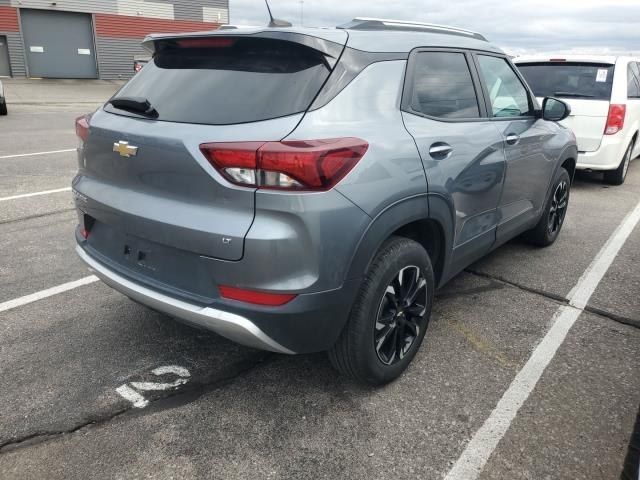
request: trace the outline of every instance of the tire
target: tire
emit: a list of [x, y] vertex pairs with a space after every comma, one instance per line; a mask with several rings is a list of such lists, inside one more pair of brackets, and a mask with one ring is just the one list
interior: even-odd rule
[[8, 111], [6, 101], [5, 99], [0, 99], [0, 116], [4, 116], [8, 114]]
[[556, 240], [562, 228], [565, 219], [570, 197], [571, 180], [569, 174], [564, 168], [560, 168], [553, 181], [549, 196], [545, 204], [543, 213], [538, 223], [535, 227], [524, 234], [525, 239], [536, 246], [545, 247], [552, 245]]
[[[418, 242], [402, 237], [392, 237], [385, 242], [377, 253], [363, 281], [347, 322], [337, 342], [328, 353], [331, 363], [339, 372], [360, 382], [374, 386], [386, 384], [398, 378], [407, 367], [420, 347], [429, 323], [435, 282], [430, 258], [426, 251]], [[414, 303], [401, 305], [398, 312], [396, 293], [405, 298], [413, 295], [404, 295], [403, 288], [411, 289], [412, 285], [417, 286]], [[396, 281], [401, 275], [402, 280], [399, 289]], [[381, 346], [376, 349], [376, 339]], [[401, 337], [405, 342], [396, 340]]]
[[604, 181], [609, 184], [618, 186], [623, 184], [626, 178], [627, 173], [629, 165], [631, 161], [631, 157], [635, 144], [633, 140], [625, 152], [620, 164], [616, 170], [608, 171], [604, 172]]

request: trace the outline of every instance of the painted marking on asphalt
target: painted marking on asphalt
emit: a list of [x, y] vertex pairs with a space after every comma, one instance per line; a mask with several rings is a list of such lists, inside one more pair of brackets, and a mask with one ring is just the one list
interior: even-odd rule
[[46, 195], [71, 191], [71, 187], [66, 187], [64, 188], [56, 189], [36, 192], [0, 198], [0, 202], [7, 201], [22, 199], [32, 197]]
[[20, 158], [25, 157], [36, 156], [40, 156], [61, 153], [68, 153], [78, 151], [74, 148], [72, 149], [67, 149], [51, 151], [30, 153], [18, 154], [0, 156], [0, 160], [5, 159]]
[[122, 385], [116, 389], [116, 392], [122, 396], [125, 399], [132, 403], [135, 408], [143, 408], [148, 406], [149, 402], [140, 394], [127, 385]]
[[116, 392], [124, 398], [132, 403], [135, 408], [145, 408], [150, 402], [138, 391], [164, 391], [176, 388], [185, 384], [189, 381], [191, 375], [188, 369], [179, 366], [171, 365], [156, 368], [150, 372], [156, 376], [161, 376], [169, 374], [177, 375], [179, 378], [172, 382], [130, 382], [130, 386], [126, 384], [116, 388]]
[[59, 285], [51, 288], [18, 298], [1, 303], [0, 304], [0, 312], [6, 311], [32, 303], [37, 301], [43, 299], [69, 291], [79, 287], [93, 283], [99, 280], [96, 276], [92, 275], [78, 280]]
[[158, 376], [164, 375], [172, 373], [180, 377], [173, 382], [166, 383], [148, 382], [131, 382], [131, 385], [138, 390], [145, 391], [162, 391], [171, 389], [185, 384], [189, 381], [190, 373], [186, 368], [177, 366], [167, 366], [163, 367], [159, 367], [153, 370], [151, 374]]
[[514, 379], [488, 418], [468, 443], [465, 449], [445, 478], [445, 480], [474, 480], [478, 478], [489, 458], [509, 428], [511, 423], [539, 380], [565, 339], [569, 331], [586, 306], [589, 300], [629, 236], [640, 221], [640, 202], [624, 219], [605, 244], [568, 295], [569, 305], [560, 307], [554, 316], [552, 327], [538, 345], [527, 362]]

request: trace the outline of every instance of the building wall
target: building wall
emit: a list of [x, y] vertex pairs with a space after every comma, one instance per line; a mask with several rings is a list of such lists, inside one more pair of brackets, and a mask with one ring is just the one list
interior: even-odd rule
[[128, 78], [133, 74], [133, 57], [146, 54], [139, 44], [149, 33], [172, 33], [209, 30], [228, 22], [228, 0], [56, 0], [56, 6], [51, 6], [52, 0], [0, 0], [0, 35], [7, 35], [12, 72], [13, 76], [27, 76], [23, 43], [20, 31], [19, 9], [38, 9], [92, 13], [93, 19], [99, 78], [107, 79]]
[[155, 18], [126, 16], [109, 14], [97, 14], [93, 17], [96, 34], [96, 48], [101, 78], [108, 79], [127, 78], [132, 75], [133, 61], [133, 56], [146, 54], [140, 45], [141, 40], [148, 34], [156, 32], [171, 33], [178, 33], [188, 31], [199, 31], [217, 28], [218, 24], [184, 20], [170, 20]]
[[17, 9], [8, 6], [9, 1], [3, 2], [0, 0], [0, 35], [7, 37], [7, 42], [9, 53], [12, 76], [26, 76], [25, 59], [22, 40], [20, 32], [19, 18]]

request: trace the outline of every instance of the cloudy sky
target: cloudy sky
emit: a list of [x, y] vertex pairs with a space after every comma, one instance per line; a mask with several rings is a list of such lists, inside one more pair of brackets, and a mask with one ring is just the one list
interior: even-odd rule
[[[274, 16], [300, 24], [302, 6], [305, 26], [335, 26], [358, 16], [401, 19], [459, 26], [480, 32], [510, 53], [622, 53], [626, 52], [640, 54], [640, 0], [445, 0], [403, 0], [394, 2], [389, 0], [304, 0], [304, 5], [298, 0], [269, 0]], [[268, 19], [263, 0], [229, 0], [231, 23], [236, 24], [264, 25]]]

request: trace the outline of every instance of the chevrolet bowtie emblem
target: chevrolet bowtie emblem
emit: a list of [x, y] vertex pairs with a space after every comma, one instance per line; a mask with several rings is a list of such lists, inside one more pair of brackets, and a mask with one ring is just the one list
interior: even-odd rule
[[120, 156], [125, 157], [137, 156], [138, 147], [134, 146], [130, 146], [128, 142], [124, 141], [120, 141], [113, 144], [113, 151], [119, 153]]

